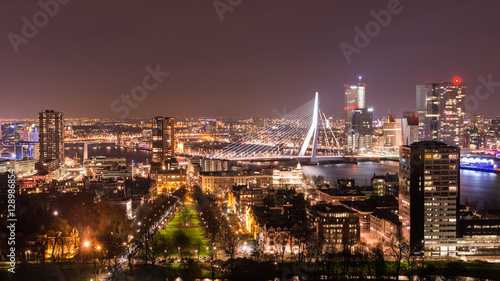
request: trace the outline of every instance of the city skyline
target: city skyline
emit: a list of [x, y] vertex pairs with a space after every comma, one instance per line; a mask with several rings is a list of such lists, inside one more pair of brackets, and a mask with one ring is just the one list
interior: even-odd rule
[[42, 276], [52, 280], [368, 280], [497, 280], [500, 267], [500, 74], [498, 1], [424, 1], [402, 0], [368, 1], [259, 1], [237, 0], [189, 1], [116, 1], [33, 0], [0, 2], [4, 14], [0, 20], [0, 62], [0, 241], [0, 280], [38, 280]]
[[[401, 1], [379, 30], [359, 52], [346, 55], [341, 47], [343, 42], [355, 48], [356, 28], [363, 29], [386, 11], [390, 2], [368, 3], [360, 8], [342, 3], [316, 3], [305, 8], [302, 2], [251, 3], [245, 1], [222, 14], [211, 4], [167, 3], [136, 6], [122, 2], [117, 13], [115, 3], [100, 4], [71, 2], [60, 5], [45, 25], [41, 24], [33, 36], [22, 43], [14, 41], [12, 33], [23, 37], [24, 18], [32, 23], [34, 13], [44, 10], [37, 2], [4, 4], [7, 16], [2, 19], [1, 31], [6, 36], [0, 45], [4, 66], [0, 81], [3, 103], [11, 105], [3, 108], [0, 118], [36, 118], [36, 113], [47, 108], [65, 112], [67, 118], [89, 117], [94, 118], [118, 118], [126, 112], [112, 109], [113, 102], [119, 100], [114, 108], [125, 105], [120, 99], [121, 94], [130, 94], [133, 88], [141, 85], [148, 90], [126, 114], [129, 118], [148, 117], [167, 114], [173, 116], [253, 116], [274, 117], [277, 111], [296, 108], [318, 90], [326, 114], [338, 118], [345, 115], [343, 85], [357, 83], [359, 74], [366, 85], [366, 104], [374, 107], [374, 118], [415, 110], [415, 86], [429, 82], [452, 81], [457, 77], [468, 85], [468, 95], [474, 95], [478, 86], [483, 84], [482, 94], [489, 90], [491, 94], [467, 114], [483, 114], [486, 118], [498, 115], [495, 106], [499, 100], [495, 92], [498, 70], [493, 62], [498, 58], [499, 40], [490, 35], [499, 27], [494, 13], [499, 4], [483, 1], [475, 3], [444, 1], [437, 3]], [[422, 21], [422, 13], [432, 20]], [[93, 15], [92, 21], [87, 21], [88, 15]]]

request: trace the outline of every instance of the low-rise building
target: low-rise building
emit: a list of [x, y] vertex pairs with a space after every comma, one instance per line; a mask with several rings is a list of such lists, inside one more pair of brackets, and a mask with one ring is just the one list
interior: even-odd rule
[[113, 157], [95, 156], [97, 157], [92, 157], [84, 161], [87, 177], [94, 177], [103, 179], [116, 178], [128, 178], [132, 176], [132, 168], [127, 166], [125, 157]]
[[204, 172], [200, 173], [200, 181], [203, 192], [215, 192], [220, 189], [229, 190], [232, 186], [239, 185], [246, 185], [249, 183], [255, 183], [262, 187], [272, 187], [273, 180], [273, 176], [269, 174], [265, 174], [261, 172], [255, 171], [243, 171], [241, 172]]
[[374, 194], [372, 195], [379, 196], [384, 196], [388, 195], [396, 197], [398, 196], [399, 188], [398, 190], [399, 184], [399, 178], [397, 173], [393, 175], [387, 173], [384, 175], [378, 175], [374, 174], [371, 179], [371, 183], [374, 189]]
[[[292, 253], [297, 254], [299, 251], [301, 246], [298, 239], [293, 234], [293, 229], [298, 227], [290, 222], [278, 221], [276, 220], [267, 222], [261, 226], [258, 238], [258, 243], [260, 248], [264, 253], [273, 254], [279, 254], [283, 255]], [[304, 247], [302, 244], [302, 248]]]
[[303, 174], [302, 169], [300, 163], [298, 163], [296, 168], [289, 168], [273, 169], [273, 188], [288, 188], [299, 187], [303, 185]]
[[178, 189], [182, 186], [187, 186], [187, 180], [186, 171], [182, 169], [175, 169], [173, 170], [159, 170], [156, 175], [157, 190], [159, 193], [172, 192]]
[[369, 197], [359, 191], [354, 189], [352, 190], [341, 190], [334, 188], [322, 188], [317, 190], [318, 201], [323, 201], [330, 204], [339, 205], [341, 201], [360, 201], [368, 199]]
[[347, 249], [348, 247], [358, 243], [360, 239], [360, 228], [359, 217], [357, 213], [343, 206], [330, 204], [316, 204], [316, 205], [309, 207], [307, 211], [310, 220], [314, 226], [318, 237], [323, 240], [323, 251], [325, 251], [329, 248]]
[[17, 161], [11, 160], [0, 159], [0, 173], [6, 173], [9, 168], [14, 168], [17, 177], [29, 176], [34, 174], [36, 173], [36, 169], [35, 165], [38, 161], [34, 159], [26, 159]]
[[381, 240], [389, 240], [394, 239], [399, 242], [402, 238], [402, 234], [401, 223], [398, 216], [389, 210], [387, 209], [376, 209], [370, 216], [370, 235]]

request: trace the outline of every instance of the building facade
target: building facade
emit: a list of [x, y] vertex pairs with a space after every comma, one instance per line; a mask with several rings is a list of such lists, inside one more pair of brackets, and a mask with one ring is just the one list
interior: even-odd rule
[[296, 168], [285, 168], [277, 169], [273, 170], [273, 188], [286, 188], [299, 187], [303, 185], [303, 175], [302, 168], [299, 162]]
[[159, 116], [154, 118], [153, 117], [152, 132], [152, 162], [157, 163], [162, 163], [163, 161], [170, 160], [175, 158], [175, 146], [174, 123], [174, 117], [165, 117]]
[[53, 110], [48, 110], [39, 113], [39, 159], [42, 161], [46, 161], [55, 160], [58, 166], [64, 165], [64, 146], [63, 123], [63, 115], [61, 112], [57, 112]]
[[373, 110], [370, 108], [364, 108], [360, 109], [353, 109], [352, 126], [352, 133], [354, 133], [350, 136], [352, 143], [351, 151], [368, 151], [372, 149], [373, 117]]
[[356, 85], [350, 85], [348, 84], [344, 85], [345, 91], [345, 108], [344, 108], [346, 112], [345, 121], [346, 145], [348, 150], [353, 150], [355, 142], [355, 133], [353, 129], [353, 117], [355, 109], [365, 108], [365, 83], [359, 83]]
[[272, 187], [273, 183], [273, 176], [271, 175], [260, 173], [247, 173], [225, 172], [201, 172], [200, 175], [200, 179], [201, 187], [204, 192], [214, 192], [220, 189], [227, 190], [232, 186], [237, 185], [246, 185], [249, 183], [256, 183], [262, 187]]
[[421, 140], [434, 140], [443, 142], [449, 145], [462, 146], [463, 142], [462, 137], [464, 130], [466, 87], [466, 83], [461, 83], [459, 79], [456, 79], [452, 82], [430, 83], [417, 86], [417, 114], [421, 119], [423, 116], [424, 108], [423, 104], [425, 91], [425, 119], [424, 124], [419, 124]]
[[314, 227], [319, 238], [323, 240], [323, 252], [330, 248], [346, 249], [350, 246], [357, 244], [360, 238], [360, 224], [358, 214], [354, 211], [350, 210], [344, 206], [328, 204], [319, 204], [309, 207], [307, 211], [310, 219], [314, 223]]
[[448, 252], [452, 253], [456, 250], [451, 247], [446, 249], [441, 246], [436, 250], [436, 244], [457, 237], [457, 225], [460, 195], [459, 163], [460, 149], [437, 141], [421, 141], [408, 146], [400, 146], [399, 188], [399, 215], [402, 226], [404, 239], [409, 242], [411, 253], [418, 253], [424, 250], [428, 252]]

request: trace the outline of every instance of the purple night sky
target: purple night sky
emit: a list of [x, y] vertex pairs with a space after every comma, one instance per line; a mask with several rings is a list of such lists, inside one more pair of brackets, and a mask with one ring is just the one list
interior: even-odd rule
[[[476, 87], [480, 84], [478, 76], [500, 82], [500, 2], [484, 0], [474, 1], [417, 1], [401, 0], [389, 23], [357, 54], [353, 54], [349, 64], [338, 46], [343, 42], [354, 46], [355, 26], [364, 30], [367, 23], [374, 20], [371, 10], [377, 12], [397, 4], [395, 0], [372, 1], [218, 0], [236, 4], [220, 18], [212, 1], [167, 1], [149, 0], [71, 1], [58, 7], [46, 24], [39, 27], [36, 34], [19, 45], [17, 55], [11, 42], [12, 35], [23, 36], [23, 16], [33, 23], [33, 14], [43, 10], [37, 1], [3, 0], [1, 4], [0, 34], [4, 35], [0, 43], [1, 64], [0, 69], [0, 118], [35, 118], [40, 110], [51, 109], [63, 111], [66, 117], [117, 117], [121, 114], [111, 110], [111, 104], [124, 93], [129, 94], [134, 87], [142, 85], [147, 65], [154, 69], [159, 64], [161, 71], [171, 73], [130, 111], [130, 117], [150, 117], [156, 115], [183, 116], [274, 116], [273, 109], [282, 111], [284, 106], [291, 110], [313, 99], [316, 91], [320, 92], [320, 106], [328, 116], [341, 117], [344, 105], [344, 84], [356, 83], [359, 74], [366, 85], [366, 105], [374, 107], [375, 118], [385, 116], [389, 111], [398, 115], [403, 111], [415, 110], [415, 85], [427, 82], [451, 81], [456, 76], [468, 84], [468, 95], [474, 96]], [[483, 87], [478, 107], [473, 113], [492, 117], [500, 115], [500, 85], [493, 84], [490, 97], [484, 98], [488, 87]]]

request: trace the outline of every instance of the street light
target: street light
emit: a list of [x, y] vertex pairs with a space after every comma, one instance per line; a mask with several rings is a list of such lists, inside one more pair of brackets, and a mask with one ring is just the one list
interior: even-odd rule
[[87, 241], [84, 242], [84, 247], [89, 247], [90, 243]]

